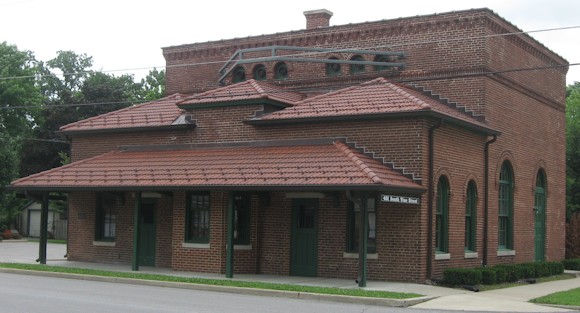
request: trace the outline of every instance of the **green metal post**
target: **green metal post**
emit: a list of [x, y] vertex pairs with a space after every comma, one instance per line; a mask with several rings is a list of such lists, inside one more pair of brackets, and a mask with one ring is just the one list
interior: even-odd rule
[[141, 192], [135, 192], [135, 204], [134, 219], [133, 242], [132, 271], [139, 271], [139, 244], [140, 244], [139, 240], [140, 236], [141, 204]]
[[360, 211], [361, 215], [359, 229], [360, 229], [359, 238], [359, 281], [358, 283], [359, 287], [366, 287], [367, 275], [367, 257], [368, 235], [369, 230], [368, 226], [367, 193], [363, 192], [360, 197], [359, 201], [360, 205]]
[[41, 225], [39, 247], [39, 257], [37, 261], [41, 264], [46, 264], [47, 258], [47, 250], [48, 228], [48, 222], [49, 200], [49, 192], [44, 192], [42, 197], [41, 212]]
[[227, 239], [226, 250], [227, 248], [226, 255], [226, 278], [233, 278], [233, 273], [234, 251], [234, 242], [233, 238], [234, 232], [234, 192], [229, 192], [229, 198], [227, 210]]

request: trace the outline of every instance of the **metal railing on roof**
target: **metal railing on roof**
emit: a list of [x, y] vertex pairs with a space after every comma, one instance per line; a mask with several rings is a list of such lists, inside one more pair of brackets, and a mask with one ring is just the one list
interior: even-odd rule
[[[391, 67], [404, 67], [406, 64], [399, 62], [389, 62], [365, 61], [349, 59], [348, 60], [332, 59], [311, 58], [307, 57], [295, 57], [291, 55], [277, 55], [278, 51], [296, 51], [309, 52], [304, 55], [314, 54], [333, 53], [345, 53], [362, 55], [363, 54], [381, 56], [395, 56], [401, 59], [405, 58], [405, 53], [401, 52], [383, 51], [368, 50], [346, 49], [321, 48], [311, 47], [280, 46], [270, 46], [266, 47], [250, 48], [237, 50], [219, 70], [220, 76], [218, 80], [218, 85], [223, 85], [224, 80], [238, 65], [252, 63], [279, 61], [294, 62], [340, 64], [363, 65]], [[259, 52], [271, 51], [271, 56], [245, 59], [243, 54]]]

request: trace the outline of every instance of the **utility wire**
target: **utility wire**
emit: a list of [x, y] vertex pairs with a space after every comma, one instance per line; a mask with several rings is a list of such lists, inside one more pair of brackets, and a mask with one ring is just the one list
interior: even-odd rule
[[[541, 70], [560, 68], [570, 66], [578, 66], [580, 63], [572, 63], [567, 65], [555, 65], [527, 68], [519, 68], [493, 71], [448, 75], [438, 75], [426, 77], [413, 78], [387, 79], [394, 83], [410, 83], [423, 81], [427, 81], [473, 77], [510, 73]], [[44, 105], [40, 108], [67, 107], [74, 107], [89, 106], [106, 105], [127, 104], [136, 105], [145, 103], [158, 101], [160, 99], [151, 101], [147, 100], [141, 101], [129, 101], [107, 102], [85, 103], [58, 104], [52, 105]], [[295, 88], [289, 88], [284, 90], [274, 91], [270, 91], [267, 93], [271, 94], [292, 92], [319, 91], [327, 92], [331, 90], [329, 89]], [[0, 109], [19, 109], [38, 108], [38, 106], [33, 106], [23, 105], [21, 106], [0, 106]], [[227, 94], [228, 97], [257, 95], [258, 93], [241, 92], [239, 93], [231, 92]], [[195, 99], [210, 99], [224, 97], [221, 95], [209, 95], [205, 96], [199, 96]], [[294, 80], [286, 80], [285, 82], [299, 83], [303, 81], [312, 81], [312, 79], [296, 79]], [[352, 83], [340, 83], [331, 85], [335, 88], [342, 86], [352, 86]], [[318, 80], [326, 80], [328, 77], [322, 77]]]
[[[506, 33], [456, 38], [452, 38], [437, 40], [418, 41], [414, 42], [407, 42], [398, 44], [380, 45], [378, 46], [362, 47], [358, 49], [375, 49], [399, 47], [414, 45], [453, 42], [468, 40], [517, 35], [543, 32], [567, 30], [572, 29], [580, 29], [580, 25], [575, 26], [570, 26], [555, 28], [549, 28], [527, 31], [510, 32]], [[222, 60], [218, 61], [197, 62], [181, 64], [167, 65], [148, 67], [142, 67], [122, 69], [118, 69], [98, 71], [103, 73], [118, 72], [125, 72], [160, 68], [161, 69], [208, 65], [217, 64], [221, 64], [231, 61], [229, 60]], [[44, 77], [66, 76], [88, 74], [94, 72], [94, 70], [80, 72], [57, 74], [41, 74], [17, 76], [0, 77], [0, 80], [22, 79], [29, 78], [34, 78], [38, 79]], [[310, 55], [336, 53], [340, 53], [349, 49], [337, 49], [335, 50], [320, 52], [305, 52], [284, 56], [289, 58]]]

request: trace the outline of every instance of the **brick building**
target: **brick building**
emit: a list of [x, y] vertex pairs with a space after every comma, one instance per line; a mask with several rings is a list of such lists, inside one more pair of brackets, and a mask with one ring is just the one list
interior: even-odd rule
[[389, 280], [422, 282], [442, 276], [443, 269], [560, 259], [564, 258], [565, 189], [565, 77], [568, 62], [487, 8], [329, 27], [332, 13], [326, 10], [306, 11], [307, 28], [303, 30], [164, 48], [168, 97], [63, 126], [62, 132], [72, 139], [72, 164], [14, 181], [11, 188], [45, 195], [54, 191], [69, 193], [69, 260], [88, 261], [167, 267], [178, 270], [220, 273], [254, 273], [351, 278]]

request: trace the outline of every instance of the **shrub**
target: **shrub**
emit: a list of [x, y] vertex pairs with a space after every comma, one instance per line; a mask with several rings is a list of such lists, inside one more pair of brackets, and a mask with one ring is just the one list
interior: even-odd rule
[[444, 271], [444, 282], [449, 285], [476, 285], [481, 284], [482, 280], [482, 272], [476, 269], [451, 268]]
[[570, 216], [566, 225], [566, 259], [580, 258], [580, 212], [576, 212]]
[[562, 263], [565, 269], [570, 270], [575, 270], [580, 271], [580, 259], [566, 259], [568, 260], [563, 260]]
[[535, 277], [546, 277], [551, 275], [550, 267], [549, 266], [548, 262], [538, 262], [534, 263], [531, 263], [534, 265], [535, 269]]
[[553, 275], [558, 275], [563, 273], [564, 271], [564, 267], [562, 263], [560, 262], [547, 262], [548, 265], [550, 269], [550, 274]]
[[478, 270], [481, 272], [482, 276], [482, 284], [487, 285], [492, 285], [497, 283], [497, 270], [492, 268], [479, 268]]
[[507, 281], [507, 273], [506, 269], [500, 266], [496, 266], [492, 268], [496, 273], [496, 282], [499, 283], [503, 283]]
[[497, 265], [493, 268], [500, 268], [504, 270], [505, 272], [505, 278], [504, 282], [514, 282], [518, 281], [521, 277], [519, 275], [520, 273], [517, 268], [515, 264], [499, 264], [501, 265]]
[[520, 264], [516, 264], [515, 266], [518, 273], [517, 276], [518, 276], [518, 280], [521, 279], [535, 278], [539, 276], [536, 275], [536, 269], [534, 264], [532, 263], [524, 263]]

